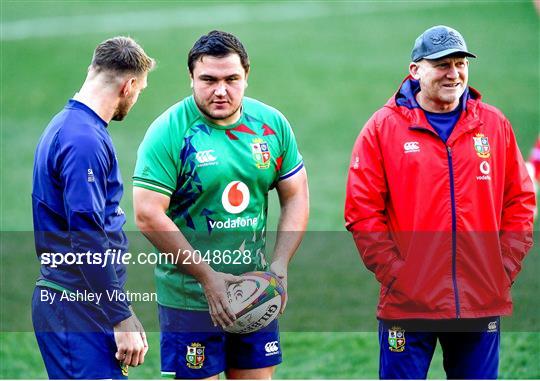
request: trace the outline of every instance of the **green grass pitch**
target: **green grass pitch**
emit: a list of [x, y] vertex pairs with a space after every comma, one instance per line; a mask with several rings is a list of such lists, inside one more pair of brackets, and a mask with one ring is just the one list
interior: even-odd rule
[[[355, 328], [360, 320], [374, 322], [377, 283], [362, 266], [350, 237], [343, 230], [343, 204], [348, 160], [355, 137], [368, 117], [387, 100], [405, 76], [414, 39], [427, 27], [439, 24], [452, 25], [464, 35], [471, 51], [479, 55], [470, 64], [470, 85], [481, 91], [485, 101], [501, 108], [513, 124], [523, 154], [527, 157], [539, 132], [539, 20], [532, 1], [440, 2], [436, 1], [368, 2], [358, 1], [312, 2], [213, 2], [19, 1], [1, 0], [0, 71], [1, 79], [0, 228], [0, 378], [47, 378], [30, 323], [30, 297], [39, 266], [31, 247], [31, 176], [34, 148], [45, 125], [81, 85], [95, 45], [106, 38], [121, 34], [133, 36], [159, 64], [149, 78], [149, 85], [124, 123], [112, 123], [110, 128], [126, 185], [122, 206], [128, 217], [127, 230], [134, 230], [130, 177], [134, 166], [136, 149], [151, 121], [165, 109], [190, 93], [185, 56], [196, 38], [212, 29], [223, 29], [239, 35], [250, 55], [252, 69], [246, 94], [281, 109], [292, 124], [308, 170], [311, 196], [310, 239], [323, 234], [327, 246], [305, 243], [290, 267], [290, 302], [283, 320], [282, 346], [285, 360], [276, 373], [277, 378], [330, 378], [357, 379], [378, 377], [378, 347], [376, 331]], [[516, 328], [502, 334], [500, 377], [505, 378], [540, 378], [540, 346], [538, 298], [540, 262], [538, 248], [534, 248], [524, 265], [523, 273], [514, 286], [515, 318], [505, 325]], [[150, 350], [145, 366], [129, 371], [132, 378], [159, 378], [159, 335], [155, 329], [156, 306], [137, 306], [144, 324], [149, 327]], [[151, 268], [133, 269], [128, 287], [132, 289], [153, 287]], [[439, 350], [433, 361], [429, 378], [445, 378]], [[309, 281], [319, 285], [317, 299], [325, 301], [325, 317], [314, 303]], [[276, 195], [271, 195], [270, 226], [275, 226], [278, 212]], [[342, 256], [331, 257], [333, 243], [341, 247]]]

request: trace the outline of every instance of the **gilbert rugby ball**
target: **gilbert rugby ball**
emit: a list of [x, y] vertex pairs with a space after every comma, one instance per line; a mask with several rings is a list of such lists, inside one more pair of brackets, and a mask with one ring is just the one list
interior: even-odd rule
[[282, 283], [274, 273], [258, 271], [256, 272], [249, 272], [241, 275], [244, 279], [242, 282], [229, 285], [227, 292], [227, 296], [232, 309], [236, 316], [236, 319], [233, 325], [224, 329], [232, 333], [244, 334], [256, 331], [267, 326], [277, 317], [286, 297], [286, 293]]

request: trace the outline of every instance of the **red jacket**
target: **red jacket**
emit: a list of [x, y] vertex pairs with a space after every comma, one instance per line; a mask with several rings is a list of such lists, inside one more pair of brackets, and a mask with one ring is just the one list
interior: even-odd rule
[[425, 318], [431, 319], [470, 318], [511, 314], [512, 308], [510, 287], [521, 268], [522, 261], [532, 245], [533, 213], [535, 206], [533, 187], [509, 122], [499, 110], [481, 101], [481, 94], [469, 87], [466, 107], [445, 145], [414, 100], [413, 87], [418, 86], [409, 76], [394, 96], [369, 119], [355, 142], [349, 171], [345, 209], [346, 228], [352, 232], [362, 259], [369, 270], [373, 271], [381, 286], [377, 317], [385, 319]]

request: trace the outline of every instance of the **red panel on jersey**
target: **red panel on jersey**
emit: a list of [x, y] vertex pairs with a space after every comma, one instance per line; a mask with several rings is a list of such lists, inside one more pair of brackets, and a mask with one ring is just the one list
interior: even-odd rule
[[231, 130], [226, 130], [225, 132], [228, 137], [232, 140], [239, 140], [239, 138], [233, 134], [232, 135]]
[[276, 172], [279, 172], [281, 170], [283, 158], [284, 157], [280, 156], [276, 159]]
[[268, 125], [264, 124], [263, 125], [262, 127], [264, 131], [263, 136], [272, 135], [276, 135], [275, 133]]
[[242, 132], [254, 135], [256, 135], [256, 133], [249, 128], [243, 124], [240, 124], [240, 125], [232, 129], [233, 130], [238, 132]]

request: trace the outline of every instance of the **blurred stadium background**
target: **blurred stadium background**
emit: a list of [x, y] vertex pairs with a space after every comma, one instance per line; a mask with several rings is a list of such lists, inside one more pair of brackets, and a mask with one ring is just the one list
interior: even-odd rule
[[[149, 78], [149, 85], [125, 121], [110, 126], [126, 186], [122, 205], [128, 217], [127, 230], [135, 230], [131, 201], [131, 178], [137, 148], [149, 124], [162, 111], [190, 93], [186, 64], [187, 52], [197, 38], [212, 29], [222, 29], [237, 34], [249, 51], [252, 67], [247, 94], [283, 111], [292, 124], [309, 173], [311, 200], [310, 236], [290, 267], [290, 304], [283, 320], [282, 342], [285, 362], [276, 371], [276, 378], [377, 378], [378, 358], [377, 332], [360, 323], [366, 321], [375, 328], [376, 281], [362, 266], [349, 236], [343, 232], [342, 210], [348, 161], [354, 139], [368, 117], [388, 99], [405, 76], [414, 39], [429, 26], [446, 23], [462, 32], [471, 50], [479, 56], [470, 65], [470, 85], [480, 90], [486, 101], [502, 109], [513, 124], [523, 154], [527, 157], [539, 132], [539, 19], [532, 1], [441, 1], [232, 2], [160, 1], [1, 1], [1, 72], [0, 283], [0, 378], [46, 378], [46, 374], [30, 325], [30, 297], [38, 269], [31, 238], [32, 225], [30, 196], [33, 154], [36, 142], [49, 120], [81, 86], [95, 45], [104, 39], [118, 34], [133, 36], [159, 64]], [[536, 247], [526, 260], [523, 273], [514, 286], [516, 324], [510, 319], [502, 339], [500, 377], [505, 378], [540, 378], [540, 346], [538, 297], [540, 261]], [[150, 350], [144, 367], [129, 370], [132, 378], [159, 378], [159, 334], [150, 327]], [[153, 286], [151, 268], [133, 270], [128, 288], [149, 291]], [[437, 351], [429, 378], [444, 378], [441, 355]], [[145, 307], [140, 314], [144, 325], [155, 326], [155, 306]], [[272, 196], [270, 226], [274, 226], [278, 212], [276, 195]]]

